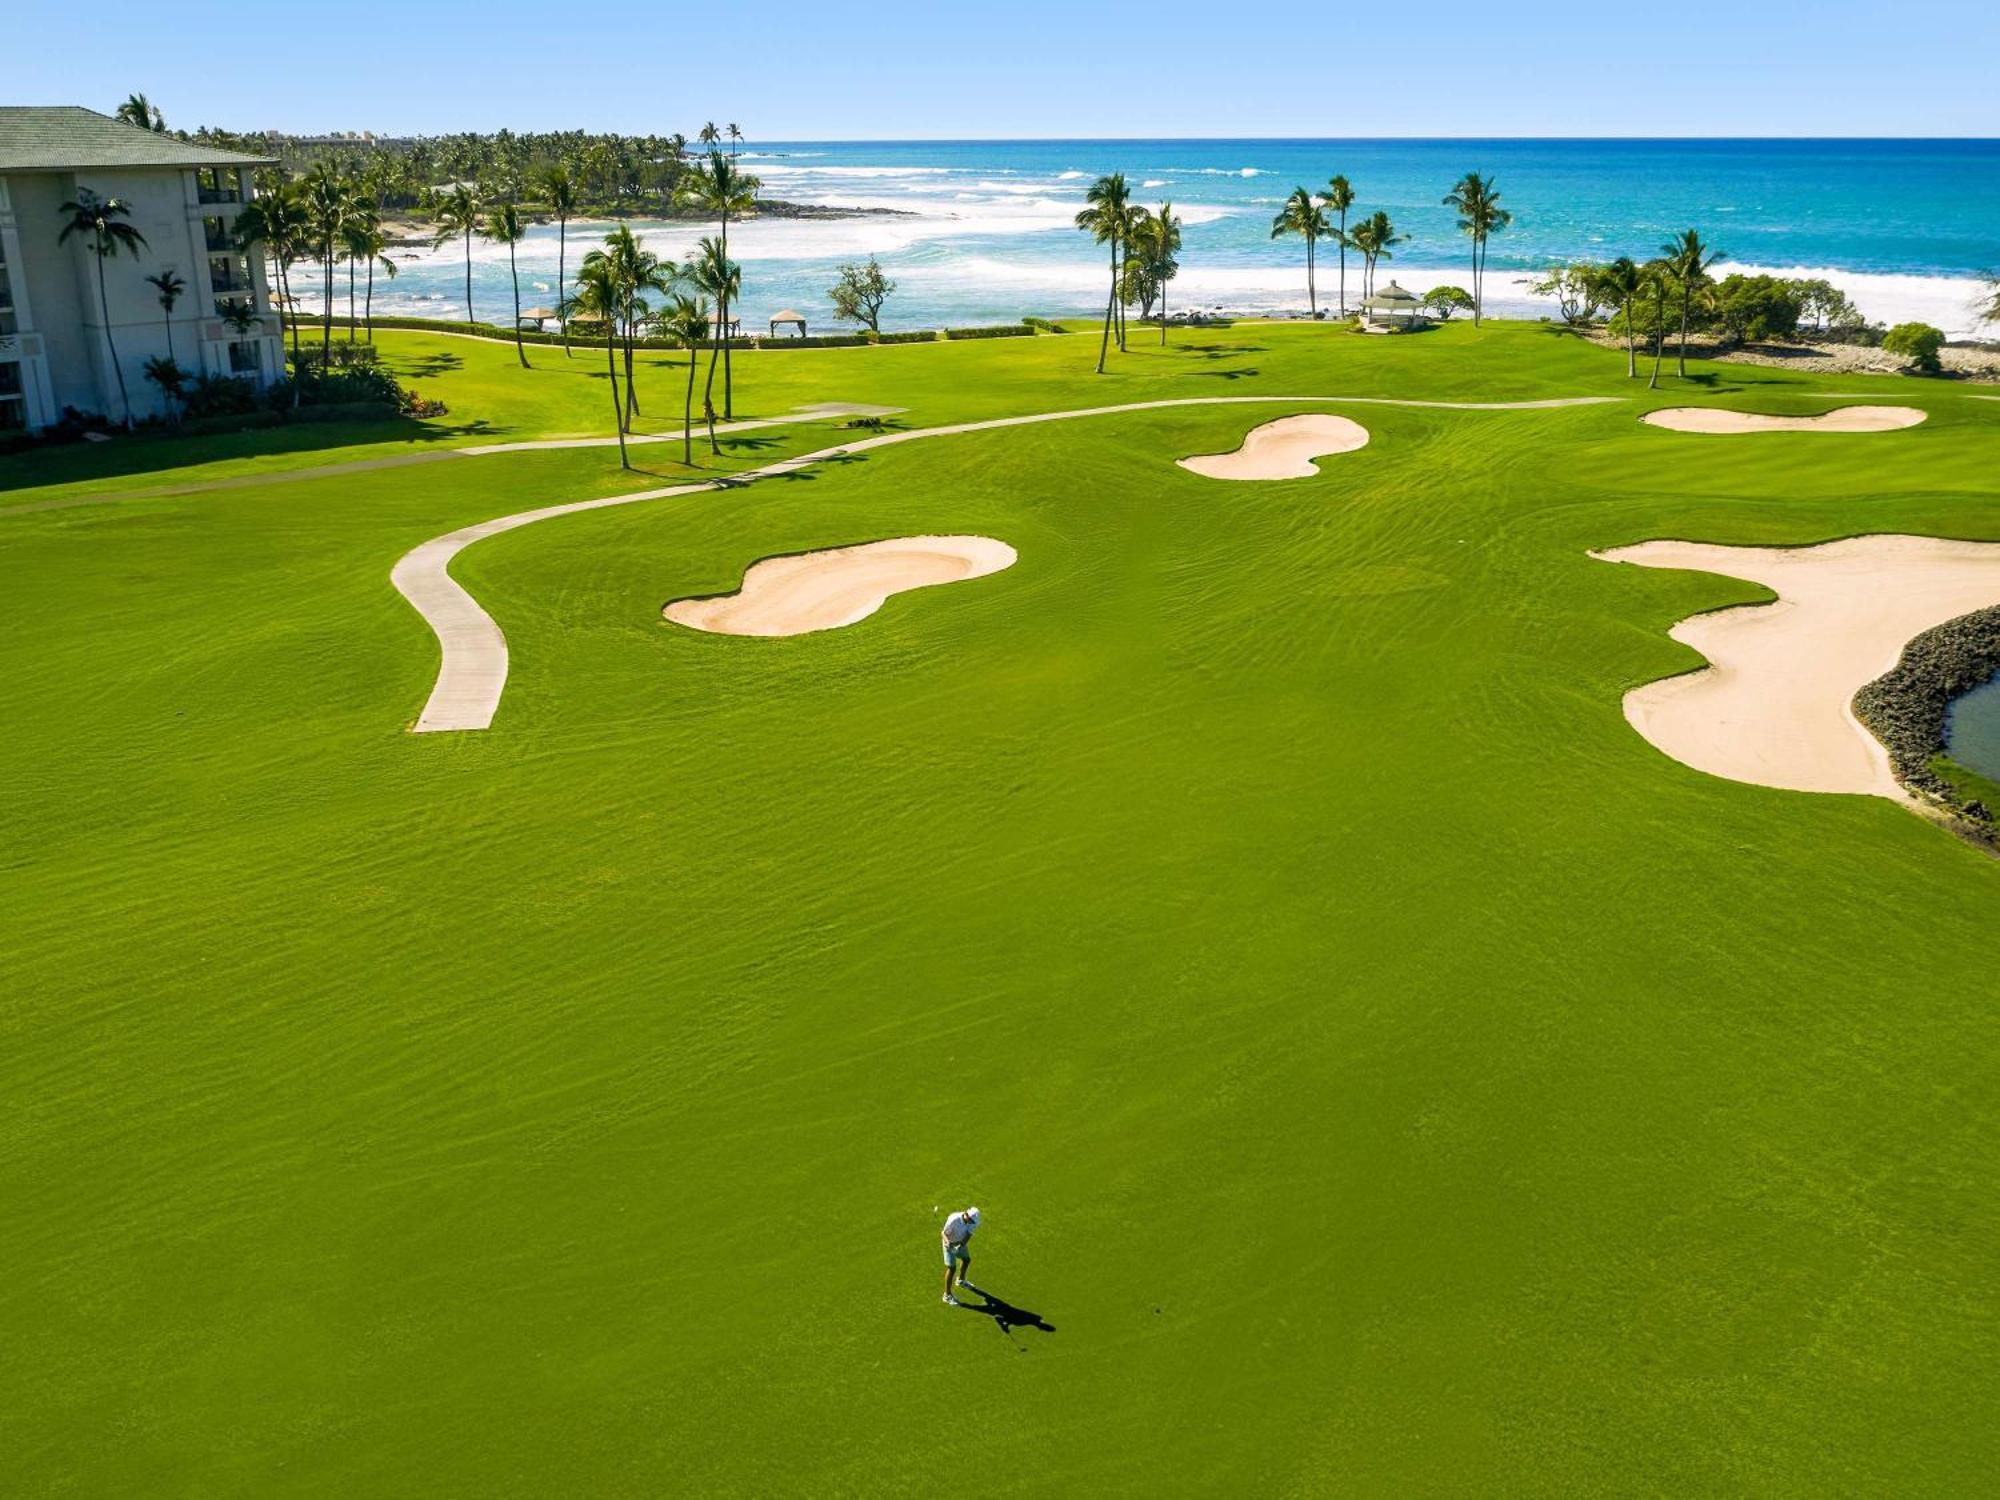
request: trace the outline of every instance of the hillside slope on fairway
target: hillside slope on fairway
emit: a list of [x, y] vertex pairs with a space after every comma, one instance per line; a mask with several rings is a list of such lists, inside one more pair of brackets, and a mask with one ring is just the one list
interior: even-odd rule
[[[1098, 381], [1081, 338], [805, 352], [737, 361], [739, 417], [831, 400], [901, 406], [910, 427], [1194, 394], [1357, 395], [1458, 402], [1614, 395], [1619, 403], [1526, 412], [1339, 406], [1370, 438], [1303, 480], [1227, 485], [1181, 470], [1288, 408], [1183, 407], [923, 439], [769, 481], [563, 517], [479, 542], [453, 572], [507, 631], [512, 676], [491, 730], [412, 736], [438, 650], [387, 574], [410, 547], [476, 520], [690, 478], [661, 444], [629, 475], [601, 450], [519, 453], [318, 479], [286, 478], [259, 433], [187, 467], [253, 485], [0, 516], [7, 1003], [0, 1011], [0, 1309], [5, 1486], [20, 1495], [909, 1495], [955, 1483], [979, 1494], [1976, 1493], [2000, 1459], [1987, 1389], [1996, 1262], [1994, 925], [2000, 865], [1882, 799], [1786, 793], [1708, 777], [1659, 754], [1623, 721], [1629, 687], [1700, 663], [1666, 631], [1691, 611], [1763, 598], [1755, 584], [1595, 562], [1589, 552], [1665, 536], [1771, 546], [1873, 531], [2000, 540], [1991, 487], [2000, 411], [1927, 381], [1873, 382], [1930, 418], [1907, 432], [1720, 440], [1644, 427], [1642, 410], [1692, 401], [1807, 415], [1867, 385], [1716, 365], [1650, 393], [1610, 354], [1526, 325], [1369, 340], [1304, 325], [1143, 338]], [[775, 640], [704, 634], [661, 621], [665, 601], [735, 590], [753, 559], [933, 534], [999, 538], [1019, 560], [974, 584], [903, 592], [851, 627]], [[591, 430], [591, 377], [462, 339], [431, 380], [463, 422], [523, 437]], [[982, 1206], [972, 1279], [1054, 1331], [939, 1306], [938, 1206]], [[62, 453], [16, 475], [9, 504], [146, 487], [141, 471], [80, 475]], [[825, 423], [748, 434], [725, 468], [825, 447]], [[447, 341], [383, 334], [392, 360]]]

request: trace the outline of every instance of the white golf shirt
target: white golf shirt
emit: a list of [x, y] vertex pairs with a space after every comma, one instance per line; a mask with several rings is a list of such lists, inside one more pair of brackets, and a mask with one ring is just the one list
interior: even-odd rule
[[957, 1211], [948, 1217], [943, 1227], [942, 1234], [944, 1242], [947, 1246], [962, 1247], [969, 1241], [977, 1226], [963, 1211]]

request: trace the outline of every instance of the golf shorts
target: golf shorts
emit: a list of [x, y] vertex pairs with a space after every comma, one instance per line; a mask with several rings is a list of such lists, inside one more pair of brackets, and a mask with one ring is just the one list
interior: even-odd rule
[[956, 1245], [943, 1241], [943, 1263], [948, 1269], [955, 1264], [970, 1263], [969, 1242]]

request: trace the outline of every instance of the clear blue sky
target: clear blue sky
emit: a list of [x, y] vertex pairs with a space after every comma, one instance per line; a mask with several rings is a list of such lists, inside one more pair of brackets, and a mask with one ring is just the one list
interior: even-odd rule
[[[147, 92], [177, 126], [414, 132], [581, 127], [639, 133], [738, 121], [752, 139], [1163, 136], [1771, 135], [2000, 135], [2000, 0], [1747, 0], [1700, 6], [1435, 1], [1409, 8], [1307, 0], [1099, 3], [820, 0], [694, 4], [493, 0], [355, 0], [315, 5], [243, 0], [14, 0], [6, 30], [24, 43], [0, 71], [0, 102], [113, 105], [132, 89]], [[1362, 37], [1395, 45], [1359, 62], [1348, 51]]]

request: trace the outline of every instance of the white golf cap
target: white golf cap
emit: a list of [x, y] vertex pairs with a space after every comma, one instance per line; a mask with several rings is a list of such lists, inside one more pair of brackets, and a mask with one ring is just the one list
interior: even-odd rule
[[979, 1223], [981, 1218], [981, 1213], [978, 1207], [972, 1206], [967, 1209], [966, 1213], [969, 1221], [975, 1224]]

